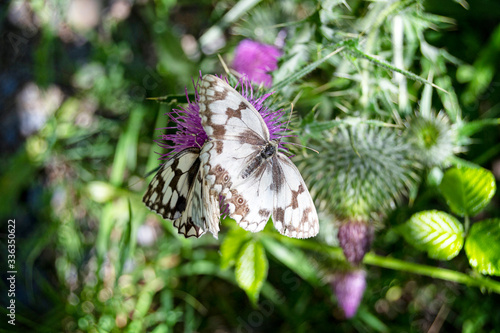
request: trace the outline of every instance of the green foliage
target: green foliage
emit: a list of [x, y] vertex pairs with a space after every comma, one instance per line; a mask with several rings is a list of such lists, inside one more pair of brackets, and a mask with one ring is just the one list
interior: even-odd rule
[[415, 247], [427, 252], [430, 258], [441, 260], [449, 260], [457, 256], [464, 244], [464, 229], [462, 225], [457, 219], [450, 215], [439, 211], [433, 210], [431, 211], [425, 211], [414, 214], [406, 223], [401, 226], [400, 231], [407, 241]]
[[[459, 3], [411, 1], [199, 1], [195, 3], [161, 0], [157, 1], [13, 1], [0, 4], [2, 45], [0, 100], [2, 111], [0, 175], [0, 214], [4, 220], [16, 219], [16, 283], [17, 327], [24, 331], [51, 332], [100, 332], [329, 331], [333, 324], [339, 332], [429, 331], [442, 322], [441, 331], [492, 332], [500, 326], [498, 297], [482, 292], [500, 293], [499, 281], [482, 275], [499, 275], [499, 204], [495, 189], [500, 150], [499, 121], [499, 5], [493, 2]], [[289, 239], [278, 234], [271, 225], [259, 234], [247, 233], [227, 218], [222, 224], [219, 238], [181, 239], [170, 222], [148, 212], [140, 200], [149, 181], [144, 176], [157, 167], [160, 150], [153, 141], [170, 126], [164, 114], [185, 101], [184, 86], [193, 97], [191, 79], [207, 73], [224, 73], [216, 54], [220, 54], [230, 68], [235, 47], [244, 38], [279, 44], [282, 52], [277, 71], [272, 73], [275, 93], [268, 101], [286, 110], [294, 103], [290, 127], [298, 137], [285, 139], [319, 150], [319, 155], [297, 148], [294, 159], [315, 198], [321, 219], [320, 236], [309, 240]], [[353, 218], [376, 224], [377, 232], [372, 251], [365, 256], [367, 288], [357, 317], [343, 321], [327, 281], [339, 269], [349, 269], [335, 240], [336, 220]], [[18, 125], [30, 118], [41, 126], [29, 134], [19, 134]], [[99, 4], [84, 15], [69, 12], [74, 3]], [[438, 264], [405, 244], [397, 231], [432, 258], [450, 261]], [[52, 106], [48, 103], [51, 87], [57, 87], [64, 98]], [[36, 92], [22, 93], [29, 82], [36, 86]], [[256, 97], [270, 91], [254, 87]], [[465, 256], [458, 254], [465, 240]]]
[[303, 279], [314, 285], [319, 283], [319, 277], [318, 273], [310, 263], [308, 259], [304, 253], [300, 249], [289, 248], [270, 238], [266, 238], [262, 240], [265, 246], [265, 247], [269, 253], [279, 260], [282, 264], [286, 266]]
[[470, 265], [483, 274], [494, 275], [500, 275], [500, 219], [489, 219], [474, 223], [471, 228], [465, 244], [465, 250], [468, 257]]
[[[449, 260], [458, 255], [464, 243], [464, 229], [461, 223], [451, 215], [437, 210], [416, 213], [405, 223], [399, 229], [407, 241], [419, 249], [428, 252], [430, 258], [445, 260]], [[492, 173], [482, 168], [463, 166], [446, 170], [439, 186], [440, 190], [452, 211], [458, 215], [465, 216], [466, 228], [469, 222], [468, 217], [476, 215], [488, 205], [496, 190], [496, 185]], [[496, 235], [500, 234], [500, 225], [497, 219], [476, 222], [471, 228], [465, 242], [465, 250], [471, 266], [483, 274], [498, 275], [499, 254], [498, 247], [500, 243]]]
[[264, 249], [260, 243], [251, 239], [243, 245], [236, 261], [235, 276], [238, 284], [247, 294], [254, 305], [256, 305], [260, 291], [267, 276], [268, 266], [268, 261]]
[[222, 243], [220, 247], [221, 255], [221, 268], [226, 269], [234, 265], [241, 251], [243, 245], [249, 238], [249, 233], [243, 229], [239, 228], [232, 228], [227, 234]]
[[480, 212], [490, 201], [496, 190], [495, 180], [493, 174], [489, 171], [482, 168], [473, 168], [461, 167], [447, 170], [444, 175], [439, 188], [451, 209], [456, 214], [462, 216], [474, 216]]

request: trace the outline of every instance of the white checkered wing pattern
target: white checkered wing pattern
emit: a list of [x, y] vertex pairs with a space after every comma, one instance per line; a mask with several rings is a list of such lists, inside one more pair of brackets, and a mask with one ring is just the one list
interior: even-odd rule
[[171, 157], [159, 170], [152, 180], [142, 200], [149, 209], [166, 219], [172, 220], [179, 233], [187, 237], [199, 237], [207, 231], [211, 232], [216, 238], [219, 230], [219, 222], [220, 210], [218, 197], [210, 192], [210, 187], [205, 178], [204, 169], [200, 159], [200, 148], [188, 148]]

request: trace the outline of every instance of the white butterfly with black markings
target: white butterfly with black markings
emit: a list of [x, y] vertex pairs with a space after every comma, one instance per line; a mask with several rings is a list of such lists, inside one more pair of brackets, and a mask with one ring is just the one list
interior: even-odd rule
[[200, 111], [203, 127], [210, 140], [204, 146], [200, 154], [201, 162], [213, 192], [224, 196], [224, 202], [228, 205], [227, 212], [242, 228], [254, 232], [262, 231], [271, 215], [275, 227], [281, 234], [296, 238], [306, 238], [315, 236], [319, 231], [318, 216], [312, 199], [299, 171], [286, 155], [278, 151], [279, 140], [270, 140], [269, 130], [261, 115], [244, 97], [223, 80], [211, 75], [205, 75], [198, 90]]
[[204, 173], [204, 169], [199, 156], [200, 148], [188, 148], [171, 157], [159, 170], [152, 180], [144, 197], [143, 201], [149, 209], [157, 213], [166, 219], [173, 220], [173, 225], [177, 228], [178, 232], [186, 237], [200, 237], [209, 230], [217, 239], [219, 228], [220, 212], [218, 195], [212, 195]]

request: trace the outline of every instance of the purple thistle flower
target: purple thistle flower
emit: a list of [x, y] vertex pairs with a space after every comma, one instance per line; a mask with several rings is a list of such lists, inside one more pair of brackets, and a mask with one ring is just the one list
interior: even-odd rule
[[356, 313], [362, 298], [366, 285], [366, 273], [362, 270], [356, 270], [354, 271], [338, 273], [334, 275], [331, 281], [331, 286], [337, 298], [339, 306], [343, 309], [346, 318], [352, 318]]
[[277, 64], [277, 60], [282, 54], [280, 50], [274, 46], [257, 42], [249, 39], [244, 39], [236, 48], [232, 68], [240, 73], [248, 76], [250, 80], [258, 84], [264, 84], [265, 87], [271, 87], [272, 83], [272, 76], [268, 73], [275, 70], [278, 68]]
[[338, 235], [338, 239], [347, 260], [352, 264], [357, 265], [362, 261], [364, 256], [370, 249], [373, 238], [374, 231], [372, 226], [362, 221], [355, 221], [348, 221], [342, 224], [339, 228]]
[[[170, 157], [183, 150], [194, 147], [201, 148], [208, 139], [206, 132], [204, 131], [199, 113], [199, 97], [198, 92], [199, 80], [196, 84], [193, 80], [194, 91], [194, 100], [190, 100], [186, 89], [186, 96], [188, 103], [186, 107], [179, 106], [179, 107], [166, 114], [175, 125], [171, 127], [158, 128], [158, 130], [176, 130], [171, 134], [162, 134], [160, 140], [155, 140], [160, 147], [168, 150], [168, 153], [164, 154], [159, 159], [167, 161]], [[281, 141], [281, 138], [289, 137], [293, 135], [285, 135], [288, 130], [283, 125], [281, 119], [285, 112], [283, 109], [275, 111], [263, 105], [267, 98], [274, 93], [267, 93], [261, 96], [254, 96], [252, 85], [247, 77], [243, 76], [239, 81], [234, 88], [251, 104], [252, 104], [262, 117], [269, 130], [271, 140], [275, 139], [279, 139], [279, 149], [288, 150], [284, 146], [287, 142]], [[199, 79], [201, 81], [201, 74]]]
[[202, 126], [201, 119], [199, 115], [199, 96], [197, 91], [198, 83], [193, 83], [195, 90], [195, 96], [194, 101], [190, 101], [186, 86], [185, 92], [188, 103], [187, 107], [179, 106], [178, 110], [173, 108], [171, 112], [164, 114], [167, 116], [176, 124], [172, 127], [159, 128], [156, 130], [168, 130], [175, 129], [176, 131], [172, 134], [165, 134], [161, 135], [161, 140], [155, 140], [160, 147], [169, 150], [168, 154], [163, 154], [160, 159], [167, 159], [177, 153], [188, 148], [196, 147], [201, 148], [208, 138]]

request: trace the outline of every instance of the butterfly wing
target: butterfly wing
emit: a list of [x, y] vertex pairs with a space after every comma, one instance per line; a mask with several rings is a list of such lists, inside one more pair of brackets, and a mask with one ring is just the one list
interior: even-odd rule
[[251, 177], [243, 178], [241, 172], [248, 163], [256, 158], [256, 152], [243, 144], [239, 144], [235, 142], [226, 142], [226, 149], [222, 153], [218, 153], [216, 148], [217, 142], [208, 142], [200, 154], [202, 161], [206, 161], [205, 171], [207, 175], [206, 179], [211, 186], [213, 192], [224, 195], [224, 202], [227, 206], [227, 210], [231, 218], [235, 219], [238, 224], [243, 228], [250, 231], [255, 232], [261, 231], [265, 226], [271, 214], [273, 205], [272, 177], [271, 176], [272, 169], [270, 164], [266, 163], [262, 164], [254, 173]]
[[260, 152], [261, 148], [269, 139], [269, 132], [262, 118], [255, 108], [233, 88], [223, 80], [211, 75], [205, 75], [199, 87], [199, 98], [200, 114], [204, 129], [211, 141], [207, 143], [201, 153], [203, 162], [207, 163], [207, 177], [213, 190], [226, 196], [230, 188], [235, 188], [241, 181], [241, 172]]
[[204, 168], [200, 168], [200, 181], [202, 184], [202, 192], [203, 203], [205, 215], [205, 226], [208, 231], [217, 239], [219, 230], [221, 212], [220, 209], [220, 205], [219, 194], [215, 193], [211, 191], [211, 187], [205, 177]]
[[269, 141], [270, 136], [269, 131], [264, 121], [256, 109], [232, 87], [224, 81], [212, 75], [205, 75], [202, 80], [198, 91], [199, 97], [200, 114], [203, 127], [207, 135], [213, 140], [217, 140], [245, 142], [256, 145]]
[[180, 217], [174, 220], [173, 224], [177, 229], [179, 234], [183, 234], [186, 238], [191, 237], [201, 237], [206, 231], [203, 201], [203, 192], [202, 181], [200, 178], [200, 173], [198, 168], [198, 172], [192, 185], [192, 189], [189, 191], [186, 203], [186, 208]]
[[157, 213], [166, 219], [174, 220], [173, 226], [177, 228], [178, 232], [186, 237], [201, 237], [208, 229], [217, 237], [219, 217], [219, 203], [216, 197], [210, 194], [209, 187], [204, 179], [203, 168], [199, 157], [201, 149], [195, 148], [188, 148], [171, 157], [169, 161], [163, 165], [152, 180], [144, 197], [143, 201], [149, 209]]
[[159, 170], [152, 180], [142, 200], [148, 208], [166, 219], [173, 220], [179, 218], [186, 208], [188, 195], [194, 185], [194, 181], [200, 167], [199, 148], [190, 148], [182, 151], [171, 157]]
[[174, 226], [178, 229], [179, 233], [183, 234], [187, 237], [194, 236], [198, 238], [207, 231], [211, 232], [215, 238], [218, 238], [220, 216], [220, 212], [218, 196], [214, 193], [210, 193], [210, 187], [206, 179], [205, 179], [204, 168], [200, 166], [192, 190], [189, 194], [187, 199], [186, 210], [180, 217], [174, 221]]
[[273, 159], [273, 184], [275, 185], [274, 200], [274, 207], [272, 215], [274, 226], [280, 233], [286, 236], [296, 238], [308, 238], [316, 236], [319, 231], [319, 225], [318, 218], [315, 206], [311, 196], [298, 169], [291, 161], [288, 157], [281, 153], [278, 153]]

